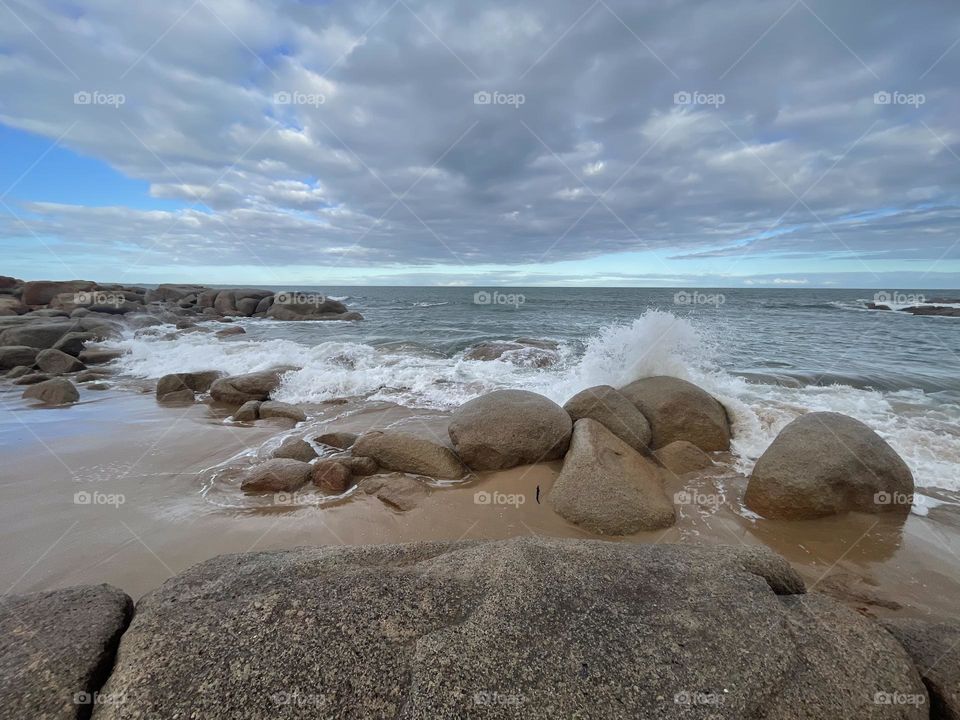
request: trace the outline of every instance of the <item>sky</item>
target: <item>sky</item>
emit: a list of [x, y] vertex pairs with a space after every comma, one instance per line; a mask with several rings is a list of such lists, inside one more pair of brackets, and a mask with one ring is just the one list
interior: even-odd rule
[[325, 1], [172, 0], [125, 4], [112, 0], [0, 0], [0, 273], [21, 277], [137, 283], [180, 282], [250, 285], [497, 285], [960, 288], [960, 9], [955, 0], [448, 0], [333, 0]]

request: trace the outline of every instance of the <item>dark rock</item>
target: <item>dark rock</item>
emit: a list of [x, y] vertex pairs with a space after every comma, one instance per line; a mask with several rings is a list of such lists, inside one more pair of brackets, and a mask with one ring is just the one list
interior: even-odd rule
[[714, 398], [703, 390], [689, 382], [669, 376], [658, 376], [638, 380], [621, 389], [622, 393], [642, 412], [649, 422], [652, 432], [651, 449], [657, 449], [677, 440], [686, 440], [706, 451], [728, 450], [730, 445], [730, 428], [725, 408]]
[[93, 693], [99, 691], [112, 666], [119, 641], [133, 614], [133, 601], [122, 591], [107, 585], [83, 586], [24, 595], [6, 595], [0, 602], [0, 696], [3, 700], [0, 717], [14, 719], [72, 720], [89, 717], [92, 708]]
[[25, 399], [34, 399], [49, 405], [61, 405], [74, 403], [79, 400], [79, 392], [70, 381], [63, 378], [53, 378], [32, 385], [25, 390], [22, 396]]
[[353, 454], [372, 458], [381, 466], [389, 470], [415, 474], [420, 474], [435, 478], [456, 479], [463, 477], [468, 471], [456, 455], [448, 448], [430, 440], [410, 433], [392, 430], [381, 431], [373, 429], [360, 436], [351, 449]]
[[97, 337], [94, 333], [82, 332], [68, 332], [61, 337], [53, 346], [52, 348], [76, 357], [84, 350], [85, 343], [94, 341]]

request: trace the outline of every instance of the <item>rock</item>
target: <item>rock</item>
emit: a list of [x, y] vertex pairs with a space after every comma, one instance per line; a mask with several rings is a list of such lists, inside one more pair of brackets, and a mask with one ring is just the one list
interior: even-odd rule
[[7, 346], [5, 347], [0, 347], [0, 370], [9, 370], [18, 366], [33, 366], [38, 352], [36, 348], [28, 346]]
[[34, 399], [49, 405], [61, 405], [74, 403], [79, 400], [79, 393], [75, 386], [68, 380], [63, 378], [53, 378], [32, 385], [25, 390], [22, 396], [25, 399]]
[[494, 470], [560, 458], [566, 452], [572, 429], [572, 421], [566, 411], [545, 397], [524, 390], [498, 390], [469, 401], [453, 412], [448, 431], [456, 452], [467, 466], [476, 470]]
[[232, 416], [234, 421], [243, 422], [251, 422], [257, 420], [259, 416], [259, 409], [262, 403], [261, 401], [256, 400], [245, 402]]
[[147, 291], [145, 295], [145, 302], [176, 302], [190, 295], [199, 295], [208, 289], [202, 286], [194, 285], [161, 284], [156, 288]]
[[120, 590], [107, 585], [83, 586], [24, 595], [5, 595], [0, 603], [0, 695], [3, 699], [2, 717], [53, 720], [90, 717], [92, 695], [100, 689], [112, 667], [120, 637], [133, 615], [133, 601]]
[[906, 653], [884, 629], [825, 598], [803, 595], [803, 583], [784, 560], [763, 549], [523, 538], [492, 542], [436, 542], [380, 546], [324, 546], [216, 557], [191, 568], [141, 599], [104, 692], [126, 702], [99, 707], [96, 720], [271, 718], [642, 718], [646, 720], [681, 718], [848, 720], [925, 717], [926, 708], [874, 704], [877, 691], [922, 695], [925, 691]]
[[348, 449], [355, 443], [359, 436], [355, 433], [345, 432], [332, 432], [325, 433], [314, 438], [315, 442], [339, 449]]
[[82, 332], [67, 332], [53, 345], [53, 349], [63, 352], [76, 357], [84, 350], [85, 343], [96, 340], [96, 335], [92, 333]]
[[960, 720], [960, 624], [944, 622], [934, 622], [912, 619], [885, 619], [882, 624], [902, 645], [913, 660], [929, 693], [930, 720]]
[[18, 327], [12, 327], [0, 332], [0, 346], [27, 346], [39, 349], [51, 348], [67, 333], [76, 329], [75, 323], [80, 321], [54, 322], [34, 322]]
[[313, 484], [325, 492], [336, 494], [344, 493], [350, 486], [352, 473], [349, 468], [339, 461], [328, 459], [320, 459], [313, 465], [312, 480]]
[[97, 286], [95, 282], [77, 280], [75, 281], [33, 281], [24, 283], [21, 299], [24, 304], [30, 306], [42, 306], [47, 305], [58, 295], [64, 293], [81, 293], [94, 290]]
[[464, 359], [485, 361], [500, 360], [514, 364], [521, 367], [531, 367], [540, 368], [549, 367], [559, 362], [559, 355], [554, 348], [549, 348], [531, 344], [533, 341], [522, 342], [500, 341], [491, 341], [476, 344], [467, 350], [464, 355]]
[[0, 316], [14, 316], [22, 314], [28, 311], [27, 307], [23, 305], [19, 299], [9, 296], [0, 296]]
[[655, 452], [655, 456], [668, 470], [676, 475], [680, 475], [690, 472], [706, 469], [714, 464], [712, 459], [696, 446], [687, 441], [679, 440], [665, 446]]
[[273, 296], [273, 302], [266, 313], [267, 317], [279, 320], [305, 320], [334, 319], [348, 312], [347, 307], [341, 302], [332, 300], [319, 293], [309, 292], [281, 292]]
[[96, 348], [87, 348], [79, 353], [78, 358], [84, 363], [88, 365], [95, 364], [102, 364], [110, 362], [122, 356], [125, 351], [119, 350]]
[[865, 512], [908, 512], [911, 506], [914, 483], [910, 469], [893, 449], [866, 425], [852, 418], [836, 413], [815, 412], [803, 415], [786, 426], [755, 464], [744, 498], [745, 504], [756, 513], [769, 518], [814, 518], [855, 510]]
[[90, 369], [76, 375], [73, 379], [74, 382], [83, 383], [103, 380], [109, 377], [112, 373], [111, 371], [103, 369]]
[[362, 434], [350, 450], [354, 455], [369, 457], [388, 470], [424, 475], [435, 478], [456, 479], [463, 477], [468, 471], [450, 449], [432, 441], [410, 433], [392, 430], [381, 431], [375, 430]]
[[279, 386], [282, 374], [290, 368], [282, 368], [217, 379], [210, 388], [211, 397], [216, 401], [239, 406], [250, 400], [267, 400], [271, 392]]
[[31, 366], [22, 365], [20, 366], [16, 366], [9, 370], [4, 376], [6, 379], [17, 379], [29, 374], [33, 371]]
[[377, 475], [367, 477], [358, 484], [358, 488], [369, 495], [374, 495], [382, 502], [395, 510], [406, 511], [414, 509], [429, 493], [427, 486], [419, 479], [400, 473], [389, 473], [391, 474]]
[[304, 462], [309, 462], [313, 460], [317, 457], [317, 453], [310, 444], [301, 438], [292, 437], [285, 440], [273, 453], [273, 458], [285, 458], [297, 460]]
[[960, 308], [943, 306], [928, 305], [918, 306], [903, 308], [900, 311], [919, 316], [937, 316], [960, 317]]
[[706, 451], [728, 450], [730, 445], [730, 428], [725, 408], [713, 397], [698, 387], [681, 379], [665, 376], [657, 376], [638, 380], [621, 389], [622, 393], [642, 412], [649, 422], [652, 432], [651, 449], [658, 449], [677, 440], [686, 440]]
[[306, 420], [306, 415], [304, 411], [297, 406], [291, 404], [275, 401], [266, 401], [261, 404], [259, 408], [259, 419], [274, 418], [284, 418], [293, 420], [297, 422], [302, 422]]
[[38, 373], [33, 373], [29, 374], [24, 374], [14, 380], [13, 385], [31, 385], [46, 381], [51, 379], [49, 375]]
[[80, 371], [85, 369], [85, 365], [75, 357], [56, 349], [50, 349], [40, 350], [36, 357], [35, 363], [39, 369], [47, 373], [54, 374], [61, 374]]
[[261, 302], [262, 298], [250, 297], [245, 297], [237, 300], [236, 305], [237, 311], [242, 315], [248, 317], [252, 316]]
[[676, 520], [673, 504], [664, 491], [659, 468], [595, 420], [585, 418], [575, 423], [571, 442], [562, 469], [549, 494], [548, 501], [562, 517], [595, 533], [606, 535], [627, 535], [643, 530], [654, 530], [672, 526]]
[[237, 326], [233, 326], [216, 332], [215, 337], [221, 338], [243, 334], [247, 334], [243, 327]]
[[310, 478], [312, 467], [307, 463], [291, 459], [270, 459], [256, 466], [250, 471], [242, 482], [241, 489], [247, 493], [294, 492], [305, 484]]
[[[186, 400], [189, 392], [189, 400], [194, 401], [193, 392], [207, 392], [212, 385], [223, 374], [217, 371], [201, 371], [195, 372], [168, 374], [160, 378], [156, 387], [156, 396], [158, 400], [171, 401], [175, 399], [180, 400]], [[176, 394], [177, 398], [171, 397]]]
[[380, 471], [379, 465], [373, 458], [367, 457], [354, 457], [346, 457], [340, 461], [350, 469], [352, 475], [360, 477], [376, 474]]
[[575, 395], [563, 406], [570, 416], [574, 423], [578, 420], [585, 418], [593, 419], [603, 425], [615, 435], [639, 452], [646, 452], [651, 440], [651, 428], [646, 418], [629, 399], [608, 384], [586, 389]]
[[0, 290], [8, 291], [23, 285], [23, 281], [19, 279], [9, 276], [4, 276], [0, 275]]

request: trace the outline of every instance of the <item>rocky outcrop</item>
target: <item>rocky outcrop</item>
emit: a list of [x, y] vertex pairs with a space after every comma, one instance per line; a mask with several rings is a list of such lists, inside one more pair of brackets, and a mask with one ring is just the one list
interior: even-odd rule
[[56, 349], [51, 348], [40, 351], [36, 356], [35, 364], [42, 371], [51, 374], [61, 374], [81, 371], [85, 369], [85, 365], [75, 357]]
[[548, 496], [548, 501], [558, 513], [566, 519], [595, 533], [605, 535], [627, 535], [643, 530], [655, 530], [671, 526], [676, 521], [673, 503], [664, 492], [659, 468], [595, 420], [584, 418], [575, 423], [570, 447], [564, 459], [563, 467]]
[[456, 455], [448, 448], [430, 440], [410, 433], [392, 430], [365, 432], [351, 447], [352, 455], [371, 458], [384, 468], [400, 472], [425, 475], [433, 478], [458, 479], [464, 476], [467, 470]]
[[804, 415], [787, 425], [755, 464], [744, 498], [746, 506], [767, 518], [815, 518], [854, 510], [873, 513], [888, 512], [908, 512], [913, 502], [914, 483], [911, 471], [897, 453], [881, 438], [866, 425], [852, 418], [837, 413], [817, 412]]
[[706, 451], [728, 450], [730, 446], [730, 427], [725, 408], [713, 397], [692, 383], [670, 376], [658, 376], [636, 380], [620, 390], [646, 417], [651, 427], [652, 434], [651, 447], [657, 449], [677, 440], [686, 440]]
[[69, 380], [62, 378], [51, 378], [31, 385], [22, 393], [22, 398], [37, 400], [48, 405], [63, 405], [75, 403], [79, 400], [79, 393], [77, 389]]
[[98, 707], [96, 720], [358, 717], [461, 718], [473, 717], [724, 718], [796, 719], [798, 708], [808, 720], [924, 718], [927, 707], [877, 704], [878, 691], [926, 699], [925, 690], [905, 651], [883, 628], [821, 596], [805, 596], [802, 581], [786, 562], [766, 550], [524, 538], [495, 542], [422, 543], [402, 546], [320, 547], [219, 557], [191, 568], [141, 600], [120, 645], [115, 668], [102, 692], [126, 701]]
[[914, 619], [888, 619], [883, 621], [884, 626], [902, 645], [913, 660], [929, 693], [930, 720], [960, 720], [960, 626], [956, 623], [936, 622]]
[[221, 378], [215, 381], [210, 388], [210, 395], [215, 401], [238, 406], [252, 400], [266, 401], [280, 383], [282, 374], [290, 368], [279, 368], [277, 369]]
[[112, 667], [117, 646], [133, 612], [133, 603], [125, 593], [108, 585], [76, 587], [24, 595], [5, 595], [0, 602], [0, 699], [0, 717], [14, 719], [74, 720], [89, 717], [95, 699], [108, 700], [106, 695], [96, 696]]
[[156, 288], [147, 291], [145, 297], [146, 302], [175, 302], [191, 295], [197, 295], [207, 290], [204, 286], [193, 285], [161, 284]]
[[567, 412], [544, 396], [521, 390], [499, 390], [468, 401], [453, 412], [448, 433], [457, 453], [467, 466], [476, 470], [492, 470], [556, 459], [563, 456], [569, 444], [572, 422]]
[[622, 440], [639, 452], [645, 452], [650, 444], [652, 435], [650, 426], [646, 418], [628, 398], [611, 386], [603, 385], [586, 389], [575, 395], [563, 406], [574, 422], [586, 418], [593, 419], [601, 424]]
[[713, 461], [710, 456], [688, 441], [679, 440], [671, 443], [654, 452], [656, 457], [670, 472], [676, 475], [680, 475], [708, 468], [714, 465]]
[[242, 481], [241, 488], [245, 493], [263, 493], [294, 492], [307, 483], [310, 478], [312, 467], [307, 463], [291, 459], [271, 459], [260, 464], [251, 469]]

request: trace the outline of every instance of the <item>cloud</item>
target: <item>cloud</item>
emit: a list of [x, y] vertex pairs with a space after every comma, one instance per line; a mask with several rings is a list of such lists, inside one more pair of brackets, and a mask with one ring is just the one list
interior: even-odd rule
[[[960, 19], [935, 2], [906, 5], [890, 0], [812, 1], [785, 8], [760, 0], [641, 2], [618, 0], [587, 7], [571, 0], [453, 4], [434, 0], [265, 4], [244, 0], [182, 0], [145, 4], [53, 1], [0, 7], [0, 121], [106, 162], [130, 178], [146, 181], [154, 198], [181, 201], [183, 209], [146, 211], [121, 206], [91, 207], [9, 196], [4, 200], [19, 217], [0, 216], [0, 240], [32, 243], [38, 258], [45, 255], [37, 236], [61, 258], [108, 257], [129, 277], [168, 264], [373, 267], [516, 265], [585, 260], [620, 253], [651, 252], [665, 266], [650, 269], [668, 275], [686, 263], [709, 263], [717, 274], [735, 274], [753, 262], [856, 261], [864, 274], [880, 274], [888, 261], [928, 262], [932, 270], [959, 259], [960, 133], [954, 80]], [[124, 103], [73, 104], [77, 92], [123, 95]], [[877, 93], [923, 95], [924, 103], [876, 102]], [[515, 99], [476, 104], [480, 90]]]

